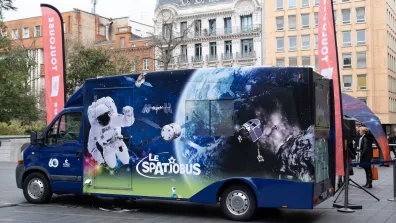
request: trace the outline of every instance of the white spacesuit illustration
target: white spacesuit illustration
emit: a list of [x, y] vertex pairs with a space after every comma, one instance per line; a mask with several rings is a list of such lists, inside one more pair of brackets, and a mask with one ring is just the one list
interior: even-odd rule
[[[118, 114], [116, 106], [112, 98], [110, 97], [103, 97], [98, 100], [88, 107], [88, 116], [91, 126], [88, 142], [88, 151], [99, 164], [106, 163], [110, 168], [114, 168], [117, 162], [116, 155], [123, 164], [129, 164], [129, 156], [128, 149], [123, 140], [123, 135], [121, 135], [121, 127], [127, 127], [132, 126], [135, 120], [132, 106], [127, 106], [123, 108], [123, 114]], [[103, 157], [95, 144], [99, 143], [103, 149]]]

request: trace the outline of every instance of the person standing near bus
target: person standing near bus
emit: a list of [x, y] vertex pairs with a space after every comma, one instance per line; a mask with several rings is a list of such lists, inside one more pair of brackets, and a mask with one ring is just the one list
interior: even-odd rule
[[360, 162], [363, 163], [363, 167], [365, 171], [366, 177], [366, 184], [362, 187], [371, 188], [372, 188], [372, 174], [371, 165], [366, 163], [370, 163], [372, 161], [373, 153], [373, 149], [372, 145], [374, 141], [372, 134], [369, 131], [367, 127], [360, 127], [360, 131], [361, 137], [359, 141], [359, 148], [361, 149], [361, 153]]
[[388, 142], [390, 151], [392, 151], [394, 155], [395, 160], [396, 158], [396, 146], [390, 144], [396, 144], [396, 129], [394, 129], [391, 135], [388, 139]]

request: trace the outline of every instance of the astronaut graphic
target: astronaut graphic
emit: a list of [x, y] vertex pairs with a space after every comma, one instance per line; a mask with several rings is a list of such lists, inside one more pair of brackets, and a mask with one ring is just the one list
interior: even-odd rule
[[[116, 106], [113, 99], [110, 97], [103, 97], [98, 100], [88, 107], [88, 116], [91, 127], [89, 134], [88, 145], [88, 151], [98, 164], [106, 163], [110, 168], [114, 168], [117, 162], [116, 155], [123, 164], [129, 164], [129, 156], [128, 149], [123, 140], [123, 135], [121, 135], [121, 127], [127, 127], [132, 126], [135, 120], [132, 106], [125, 106], [123, 109], [123, 114], [118, 114]], [[95, 144], [98, 143], [103, 149], [103, 157]]]

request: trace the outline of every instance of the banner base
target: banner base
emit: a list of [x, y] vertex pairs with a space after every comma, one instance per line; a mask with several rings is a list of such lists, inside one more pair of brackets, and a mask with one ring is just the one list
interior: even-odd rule
[[[362, 205], [350, 204], [348, 202], [348, 206], [347, 209], [360, 210], [362, 209]], [[344, 203], [334, 203], [333, 206], [335, 208], [343, 209], [344, 207]]]
[[351, 213], [356, 212], [354, 210], [347, 208], [341, 208], [337, 210], [337, 211], [345, 213]]

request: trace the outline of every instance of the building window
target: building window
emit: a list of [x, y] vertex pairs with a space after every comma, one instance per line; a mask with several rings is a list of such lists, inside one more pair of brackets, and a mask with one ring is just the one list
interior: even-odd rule
[[148, 45], [147, 41], [146, 43], [145, 41], [144, 46], [147, 47]]
[[216, 57], [217, 55], [217, 46], [216, 42], [211, 42], [210, 45], [210, 56], [212, 57]]
[[180, 58], [180, 62], [184, 63], [188, 61], [187, 46], [188, 45], [181, 45], [181, 49], [180, 47], [181, 51], [180, 54], [181, 54]]
[[296, 8], [296, 0], [288, 0], [288, 2], [289, 4], [288, 3], [289, 8]]
[[352, 67], [351, 63], [352, 65], [351, 61], [352, 63], [352, 57], [351, 53], [345, 53], [341, 56], [343, 56], [343, 68], [350, 68]]
[[224, 25], [225, 33], [228, 34], [232, 33], [231, 18], [224, 18]]
[[41, 26], [35, 26], [35, 32], [34, 37], [40, 37], [41, 35]]
[[187, 26], [187, 22], [181, 22], [180, 25], [180, 29], [181, 35], [183, 35], [184, 36], [187, 31], [188, 33]]
[[302, 45], [302, 49], [305, 50], [310, 49], [310, 35], [302, 35], [301, 37]]
[[302, 66], [307, 67], [307, 66], [311, 66], [310, 56], [303, 56], [302, 59]]
[[319, 48], [318, 47], [318, 34], [314, 34], [315, 42], [315, 49]]
[[297, 57], [290, 57], [289, 60], [289, 66], [296, 66], [294, 67], [298, 66]]
[[351, 20], [350, 22], [351, 18], [350, 9], [342, 9], [342, 23], [345, 24], [350, 24]]
[[318, 59], [318, 55], [315, 55], [315, 71], [319, 71], [319, 64]]
[[361, 75], [357, 75], [358, 83], [358, 90], [365, 90], [367, 89], [366, 76], [365, 74]]
[[317, 6], [320, 4], [320, 0], [314, 0], [314, 5]]
[[147, 58], [143, 58], [143, 70], [147, 71], [148, 69], [149, 71], [149, 59]]
[[359, 7], [357, 8], [356, 9], [356, 20], [358, 23], [362, 23], [365, 22], [365, 7]]
[[309, 1], [311, 0], [301, 0], [301, 6], [302, 8], [309, 7]]
[[346, 90], [352, 90], [352, 75], [343, 75], [343, 89]]
[[346, 47], [351, 46], [351, 32], [349, 31], [343, 31], [342, 34], [343, 40], [342, 38], [343, 43], [343, 46]]
[[196, 26], [194, 26], [195, 30], [195, 35], [196, 37], [201, 36], [202, 26], [201, 20], [196, 20], [194, 25]]
[[7, 37], [7, 30], [2, 30], [1, 33], [2, 37]]
[[252, 15], [247, 15], [245, 16], [241, 16], [241, 22], [242, 32], [244, 33], [253, 31], [252, 30], [252, 25], [253, 27], [252, 20]]
[[29, 38], [30, 36], [29, 28], [28, 27], [24, 27], [26, 28], [23, 28], [23, 38]]
[[284, 50], [284, 37], [277, 37], [277, 51], [279, 52], [283, 52]]
[[201, 61], [202, 59], [202, 44], [195, 44], [195, 61]]
[[136, 58], [134, 58], [131, 62], [131, 71], [134, 72], [136, 71]]
[[356, 31], [357, 35], [357, 45], [365, 45], [366, 43], [366, 31], [364, 30], [358, 30]]
[[125, 38], [121, 37], [123, 38], [120, 38], [120, 48], [125, 48]]
[[276, 0], [276, 9], [278, 10], [282, 10], [283, 8], [283, 1], [285, 0]]
[[296, 36], [292, 36], [290, 37], [289, 38], [289, 51], [293, 51], [297, 50], [297, 38]]
[[225, 59], [231, 59], [232, 57], [232, 41], [225, 41]]
[[276, 61], [277, 67], [284, 67], [285, 65], [285, 63], [284, 58], [277, 58]]
[[350, 0], [342, 0], [342, 2], [350, 2]]
[[357, 68], [365, 68], [367, 67], [366, 60], [366, 52], [358, 52], [356, 53], [357, 59]]
[[277, 30], [284, 30], [284, 16], [280, 16], [276, 17], [276, 22]]
[[18, 29], [13, 29], [12, 32], [12, 39], [15, 40], [19, 38], [19, 36]]
[[333, 10], [333, 13], [334, 23], [337, 24], [337, 14], [336, 10]]
[[163, 37], [165, 40], [169, 40], [171, 35], [172, 25], [173, 24], [164, 24], [163, 27]]
[[318, 25], [318, 12], [314, 12], [314, 15], [315, 27], [319, 26]]
[[209, 20], [209, 29], [210, 35], [216, 35], [216, 19], [213, 19]]
[[224, 44], [225, 45], [224, 52], [225, 54], [224, 59], [228, 60], [231, 59], [232, 59], [232, 44], [231, 40], [227, 40], [229, 41], [225, 41]]
[[288, 17], [288, 21], [289, 27], [288, 25], [289, 30], [292, 30], [296, 29], [296, 15], [289, 15]]
[[309, 14], [301, 14], [301, 18], [302, 28], [309, 28]]
[[366, 105], [367, 103], [367, 97], [360, 97], [356, 98], [358, 99], [365, 103]]
[[245, 40], [242, 40], [242, 56], [245, 57], [250, 57], [252, 55], [253, 51], [253, 39], [249, 39]]

